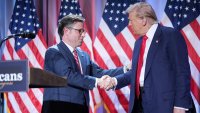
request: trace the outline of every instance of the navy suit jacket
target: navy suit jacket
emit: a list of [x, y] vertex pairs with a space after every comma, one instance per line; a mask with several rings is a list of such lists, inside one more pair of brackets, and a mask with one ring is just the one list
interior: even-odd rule
[[112, 76], [124, 73], [122, 67], [116, 68], [117, 69], [104, 70], [102, 69], [94, 63], [92, 62], [88, 54], [85, 52], [77, 48], [77, 52], [82, 66], [83, 74], [79, 71], [72, 53], [64, 43], [62, 40], [59, 44], [51, 47], [46, 51], [45, 58], [45, 70], [47, 70], [52, 72], [60, 76], [68, 78], [67, 79], [67, 83], [69, 84], [65, 87], [53, 88], [46, 88], [44, 89], [44, 93], [43, 100], [46, 101], [50, 101], [48, 100], [55, 101], [61, 101], [79, 104], [83, 104], [87, 103], [87, 106], [89, 103], [89, 90], [94, 88], [95, 86], [95, 77], [100, 77], [105, 74], [112, 75]]
[[[173, 113], [174, 106], [179, 107], [186, 108], [190, 108], [192, 103], [190, 92], [190, 69], [188, 60], [188, 56], [186, 44], [180, 32], [174, 30], [174, 29], [159, 25], [156, 31], [147, 54], [144, 83], [144, 90], [141, 94], [142, 98], [142, 105], [145, 113]], [[136, 76], [137, 64], [142, 38], [139, 38], [135, 43], [133, 54], [132, 63], [132, 68], [129, 72], [120, 75], [116, 77], [118, 82], [117, 89], [125, 86], [131, 83], [131, 88], [129, 106], [129, 113], [133, 110], [135, 95], [135, 82]]]

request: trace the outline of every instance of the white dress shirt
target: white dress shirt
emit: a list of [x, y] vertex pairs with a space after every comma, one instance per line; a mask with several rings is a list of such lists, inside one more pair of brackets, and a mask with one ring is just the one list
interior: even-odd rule
[[150, 28], [146, 34], [146, 35], [148, 38], [146, 41], [146, 45], [143, 58], [143, 64], [141, 69], [140, 78], [140, 86], [143, 87], [144, 85], [144, 78], [146, 63], [147, 55], [152, 41], [155, 33], [158, 26], [158, 24], [153, 24]]
[[[68, 44], [63, 41], [65, 45], [69, 48], [70, 52], [74, 55], [73, 51], [75, 50]], [[83, 74], [83, 72], [81, 62], [79, 58], [79, 57], [78, 55], [79, 65], [80, 63], [81, 74]]]
[[[155, 34], [156, 30], [158, 26], [158, 24], [153, 24], [150, 28], [146, 34], [146, 35], [148, 38], [146, 41], [146, 45], [143, 58], [143, 64], [141, 70], [141, 71], [140, 75], [141, 73], [140, 78], [140, 86], [143, 87], [144, 85], [144, 77], [145, 73], [146, 61], [148, 52], [152, 41]], [[174, 106], [174, 108], [186, 110], [187, 112], [188, 109], [180, 107]]]

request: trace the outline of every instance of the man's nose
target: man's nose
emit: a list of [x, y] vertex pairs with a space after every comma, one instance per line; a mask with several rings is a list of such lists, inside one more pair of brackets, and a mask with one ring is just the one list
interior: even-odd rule
[[81, 35], [82, 38], [84, 38], [86, 34], [86, 32], [83, 32]]

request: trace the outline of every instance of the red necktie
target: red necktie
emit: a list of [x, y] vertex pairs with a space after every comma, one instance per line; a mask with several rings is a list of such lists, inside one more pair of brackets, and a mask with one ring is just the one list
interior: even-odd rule
[[140, 84], [139, 86], [140, 78], [141, 70], [143, 63], [144, 52], [145, 50], [146, 45], [146, 41], [148, 37], [146, 35], [144, 36], [143, 36], [141, 48], [140, 47], [140, 52], [139, 56], [137, 69], [136, 82], [136, 97], [139, 98], [140, 92], [140, 88], [139, 90]]
[[78, 55], [76, 50], [73, 51], [75, 60], [79, 70], [80, 70], [80, 66], [79, 62]]

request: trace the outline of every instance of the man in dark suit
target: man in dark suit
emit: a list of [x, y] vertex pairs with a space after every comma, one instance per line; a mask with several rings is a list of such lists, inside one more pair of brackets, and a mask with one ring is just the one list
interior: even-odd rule
[[75, 15], [69, 15], [64, 17], [59, 21], [58, 32], [60, 37], [62, 41], [58, 44], [51, 47], [46, 51], [45, 58], [45, 69], [54, 73], [60, 76], [67, 78], [68, 85], [66, 87], [52, 88], [45, 88], [44, 91], [42, 110], [42, 113], [88, 113], [89, 99], [89, 90], [94, 88], [96, 86], [101, 84], [103, 78], [99, 79], [102, 75], [107, 74], [115, 75], [124, 73], [125, 68], [121, 67], [114, 69], [104, 70], [99, 67], [93, 62], [91, 60], [88, 54], [77, 47], [81, 46], [83, 39], [85, 36], [85, 32], [83, 27], [84, 19], [83, 17]]
[[135, 34], [141, 36], [135, 43], [133, 54], [132, 63], [132, 69], [126, 73], [115, 77], [110, 85], [103, 87], [109, 89], [113, 84], [116, 85], [116, 90], [127, 85], [131, 84], [130, 92], [129, 109], [129, 113], [184, 113], [188, 112], [192, 105], [192, 101], [190, 93], [190, 69], [188, 59], [187, 47], [183, 37], [180, 32], [172, 28], [165, 27], [157, 23], [157, 18], [154, 11], [151, 6], [147, 3], [143, 2], [139, 2], [130, 6], [126, 11], [129, 15], [128, 17], [130, 22], [129, 22]]

